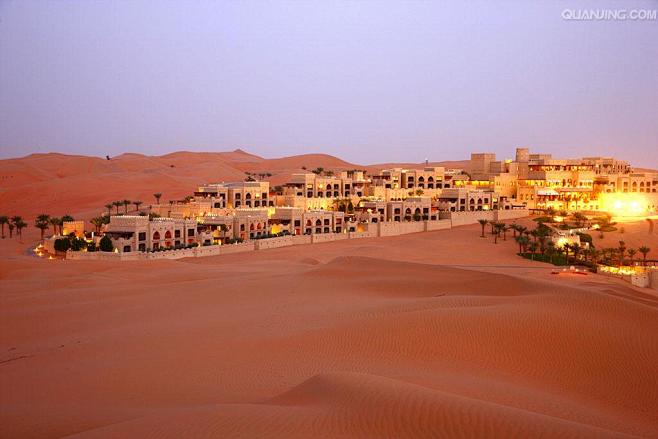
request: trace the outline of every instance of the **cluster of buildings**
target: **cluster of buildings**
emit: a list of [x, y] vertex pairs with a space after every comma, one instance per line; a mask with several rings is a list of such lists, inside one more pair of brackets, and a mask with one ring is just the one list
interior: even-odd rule
[[[365, 231], [372, 224], [386, 222], [436, 221], [453, 212], [470, 212], [518, 209], [545, 209], [591, 211], [631, 208], [629, 203], [643, 211], [655, 210], [658, 197], [658, 173], [635, 172], [627, 162], [609, 158], [555, 159], [549, 154], [531, 154], [527, 148], [517, 148], [515, 159], [498, 161], [493, 153], [473, 153], [467, 170], [428, 166], [411, 169], [398, 168], [384, 169], [372, 175], [360, 170], [343, 171], [337, 174], [309, 173], [293, 174], [287, 183], [273, 191], [268, 181], [251, 181], [208, 184], [200, 187], [186, 200], [150, 206], [149, 216], [112, 216], [102, 232], [111, 238], [115, 249], [120, 252], [149, 251], [193, 245], [213, 245], [260, 239], [283, 235], [309, 235]], [[635, 202], [634, 194], [644, 196]]]

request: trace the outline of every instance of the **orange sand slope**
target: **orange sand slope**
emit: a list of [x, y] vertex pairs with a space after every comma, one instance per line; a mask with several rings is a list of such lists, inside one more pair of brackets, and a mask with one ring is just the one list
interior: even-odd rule
[[[131, 153], [113, 157], [109, 161], [104, 158], [83, 156], [73, 156], [54, 153], [29, 155], [23, 158], [0, 160], [0, 203], [2, 214], [17, 215], [30, 219], [43, 212], [56, 216], [77, 213], [89, 218], [104, 211], [103, 205], [111, 201], [127, 199], [144, 201], [147, 205], [154, 202], [153, 193], [162, 193], [164, 201], [181, 198], [192, 193], [198, 185], [210, 182], [231, 181], [243, 181], [246, 176], [245, 172], [273, 174], [268, 179], [273, 186], [283, 184], [289, 180], [291, 174], [322, 167], [336, 171], [352, 169], [365, 169], [374, 173], [379, 167], [355, 165], [325, 154], [310, 154], [274, 159], [265, 159], [240, 150], [229, 152], [207, 153], [178, 152], [161, 156], [148, 156]], [[424, 164], [412, 164], [411, 167], [420, 167]], [[445, 162], [449, 165], [462, 162]]]
[[190, 260], [119, 263], [46, 261], [28, 257], [5, 240], [0, 243], [5, 256], [0, 262], [0, 437], [202, 437], [235, 438], [604, 437], [658, 437], [658, 343], [658, 298], [624, 283], [597, 276], [552, 276], [549, 266], [515, 257], [513, 240], [493, 245], [492, 240], [479, 238], [479, 225], [444, 231], [387, 238], [355, 240]]

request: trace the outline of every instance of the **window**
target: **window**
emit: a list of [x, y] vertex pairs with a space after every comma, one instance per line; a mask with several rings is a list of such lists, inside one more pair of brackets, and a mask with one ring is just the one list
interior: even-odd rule
[[138, 240], [141, 241], [145, 241], [146, 239], [146, 232], [139, 232], [138, 236]]
[[128, 245], [123, 247], [123, 252], [126, 253], [131, 251], [131, 247]]
[[181, 234], [181, 231], [179, 230], [175, 230], [175, 232], [174, 237], [176, 238], [180, 238]]
[[139, 248], [140, 253], [141, 252], [145, 252], [146, 250], [146, 244], [144, 243], [140, 243], [138, 248]]

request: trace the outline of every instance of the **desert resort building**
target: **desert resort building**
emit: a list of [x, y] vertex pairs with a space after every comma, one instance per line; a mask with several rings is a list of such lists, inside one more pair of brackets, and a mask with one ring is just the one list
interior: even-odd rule
[[[111, 215], [98, 234], [85, 232], [82, 221], [64, 226], [79, 235], [98, 241], [104, 235], [111, 239], [113, 252], [131, 260], [141, 254], [151, 257], [166, 250], [175, 251], [168, 256], [186, 254], [194, 247], [195, 256], [228, 252], [227, 244], [234, 244], [233, 251], [361, 237], [384, 236], [441, 229], [476, 222], [480, 219], [499, 220], [526, 216], [534, 210], [599, 211], [633, 214], [655, 212], [658, 204], [658, 173], [633, 170], [628, 162], [612, 158], [588, 157], [577, 159], [555, 159], [549, 154], [531, 154], [528, 148], [517, 148], [514, 160], [498, 160], [494, 153], [472, 153], [468, 169], [448, 169], [436, 166], [422, 166], [412, 169], [401, 168], [383, 169], [371, 175], [362, 170], [344, 170], [337, 173], [322, 170], [293, 174], [285, 185], [273, 188], [268, 181], [249, 181], [205, 184], [183, 200], [152, 205], [131, 215]], [[51, 247], [56, 235], [43, 244]], [[70, 258], [83, 258], [82, 251]]]

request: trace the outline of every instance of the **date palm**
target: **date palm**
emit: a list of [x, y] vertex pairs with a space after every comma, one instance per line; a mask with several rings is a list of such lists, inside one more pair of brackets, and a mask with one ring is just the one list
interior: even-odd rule
[[104, 224], [104, 220], [103, 217], [95, 217], [90, 220], [91, 224], [95, 226], [96, 233], [100, 233], [101, 226]]
[[531, 258], [534, 262], [534, 259], [535, 253], [538, 248], [538, 244], [535, 242], [531, 242], [528, 246], [529, 251], [530, 250], [531, 254]]
[[625, 242], [623, 241], [619, 241], [618, 251], [619, 253], [619, 264], [620, 266], [623, 265], [623, 262], [625, 254], [627, 248]]
[[126, 215], [128, 212], [128, 207], [131, 203], [131, 201], [126, 199], [125, 198], [122, 202], [123, 205], [125, 210], [124, 211]]
[[488, 220], [484, 219], [479, 219], [478, 222], [481, 226], [481, 237], [483, 238], [485, 237], [484, 232], [485, 227], [488, 222]]
[[41, 239], [42, 240], [44, 239], [44, 235], [45, 231], [49, 228], [50, 220], [50, 216], [46, 214], [40, 214], [35, 220], [35, 227], [39, 229], [40, 229]]
[[515, 238], [515, 240], [519, 246], [519, 252], [520, 254], [524, 253], [526, 248], [530, 242], [529, 238], [524, 235], [520, 235]]
[[1, 234], [2, 239], [6, 238], [5, 237], [5, 225], [9, 223], [9, 218], [6, 216], [0, 216], [0, 220]]
[[630, 265], [634, 265], [634, 258], [637, 253], [637, 250], [633, 248], [631, 248], [627, 250], [627, 253], [630, 259]]
[[58, 233], [58, 229], [60, 230], [60, 234], [64, 232], [62, 232], [63, 221], [64, 223], [63, 218], [52, 217], [48, 220], [53, 227], [53, 234], [57, 235]]
[[133, 201], [132, 203], [135, 207], [135, 210], [138, 211], [140, 207], [143, 202], [138, 200], [137, 201]]
[[643, 265], [647, 266], [646, 265], [646, 261], [647, 255], [650, 251], [651, 249], [648, 247], [646, 246], [642, 246], [638, 248], [638, 250], [643, 256]]
[[116, 209], [116, 213], [118, 216], [119, 211], [119, 207], [122, 205], [122, 201], [115, 201], [111, 203]]
[[154, 196], [156, 200], [156, 204], [160, 204], [160, 199], [162, 195], [162, 193], [154, 193], [153, 196]]
[[111, 210], [113, 206], [113, 203], [109, 203], [104, 206], [107, 210], [108, 208], [108, 216], [111, 216]]
[[15, 226], [17, 231], [17, 235], [22, 239], [22, 231], [26, 226], [27, 228], [27, 223], [21, 219], [14, 223]]

